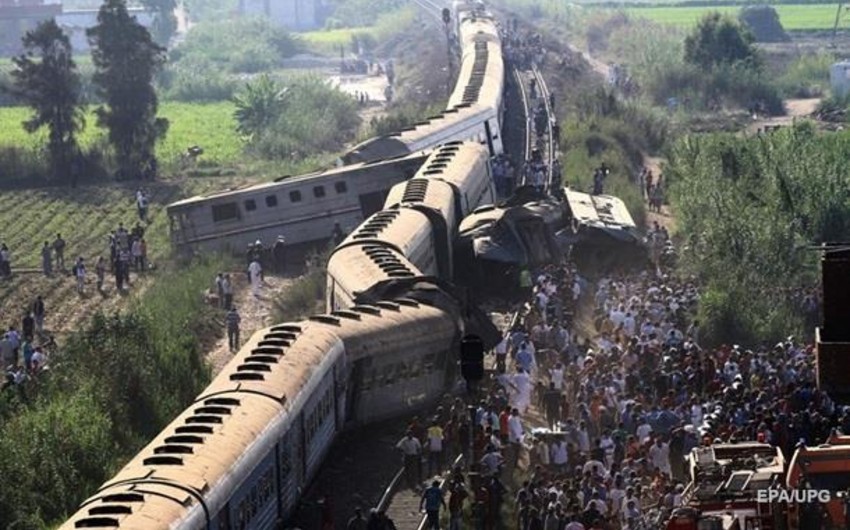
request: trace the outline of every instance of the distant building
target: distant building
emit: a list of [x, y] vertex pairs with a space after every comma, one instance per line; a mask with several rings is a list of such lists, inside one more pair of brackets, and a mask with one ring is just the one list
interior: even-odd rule
[[21, 39], [26, 32], [36, 27], [39, 22], [56, 16], [63, 10], [60, 3], [43, 3], [39, 0], [0, 0], [0, 56], [11, 56], [21, 53], [22, 49]]
[[322, 8], [319, 0], [239, 0], [239, 13], [243, 15], [265, 15], [277, 23], [291, 30], [300, 31], [315, 29], [320, 25], [320, 14]]
[[[65, 10], [55, 18], [57, 23], [68, 35], [74, 52], [88, 51], [90, 47], [86, 35], [86, 29], [96, 26], [97, 22], [98, 9]], [[130, 15], [135, 17], [140, 24], [147, 28], [151, 27], [153, 20], [153, 14], [144, 8], [136, 7], [129, 7], [128, 11]]]
[[830, 82], [833, 95], [837, 97], [844, 97], [850, 90], [850, 61], [843, 61], [833, 64], [830, 68]]
[[[74, 51], [87, 51], [89, 47], [85, 34], [85, 30], [96, 25], [98, 9], [76, 10], [64, 10], [61, 2], [45, 3], [40, 0], [0, 0], [0, 56], [9, 56], [16, 55], [22, 52], [21, 38], [28, 31], [35, 28], [38, 23], [51, 18], [55, 18], [58, 25], [64, 29], [69, 36]], [[129, 11], [144, 27], [151, 27], [153, 16], [143, 8], [130, 7]]]

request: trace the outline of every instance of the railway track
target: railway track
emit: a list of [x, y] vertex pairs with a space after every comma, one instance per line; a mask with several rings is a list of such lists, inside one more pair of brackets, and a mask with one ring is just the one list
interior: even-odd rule
[[552, 189], [559, 185], [554, 167], [558, 152], [553, 126], [556, 121], [550, 98], [550, 91], [539, 68], [536, 64], [526, 70], [514, 66], [514, 78], [518, 88], [517, 92], [521, 99], [521, 107], [525, 115], [524, 164], [521, 183], [528, 185], [535, 185], [534, 173], [540, 165], [543, 170], [543, 191], [547, 194], [551, 194]]

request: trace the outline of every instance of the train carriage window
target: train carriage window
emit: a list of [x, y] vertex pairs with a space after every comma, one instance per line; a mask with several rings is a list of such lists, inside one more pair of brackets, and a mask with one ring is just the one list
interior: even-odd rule
[[347, 186], [346, 182], [342, 181], [338, 182], [337, 181], [334, 185], [335, 191], [339, 194], [346, 193], [347, 191]]
[[289, 192], [289, 197], [291, 202], [295, 203], [296, 202], [300, 202], [302, 199], [301, 192], [297, 190], [296, 190]]
[[252, 211], [256, 210], [257, 206], [256, 205], [256, 201], [253, 199], [249, 199], [244, 201], [244, 206], [246, 211]]
[[313, 186], [313, 191], [314, 197], [319, 198], [321, 198], [325, 196], [325, 191], [324, 186], [315, 186], [314, 188]]
[[269, 195], [265, 197], [265, 202], [267, 207], [276, 207], [278, 204], [277, 196], [275, 195]]
[[231, 202], [229, 203], [218, 204], [212, 206], [212, 216], [214, 222], [222, 222], [239, 219], [239, 210], [237, 202]]

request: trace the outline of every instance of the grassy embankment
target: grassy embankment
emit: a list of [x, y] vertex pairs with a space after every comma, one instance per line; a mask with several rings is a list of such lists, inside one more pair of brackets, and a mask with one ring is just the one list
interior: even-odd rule
[[[683, 6], [647, 6], [627, 5], [624, 10], [630, 15], [645, 18], [660, 23], [689, 28], [694, 26], [708, 12], [717, 11], [735, 16], [740, 12], [741, 6], [707, 6], [703, 7]], [[779, 15], [782, 26], [787, 30], [820, 30], [833, 29], [837, 4], [781, 4], [773, 6]]]

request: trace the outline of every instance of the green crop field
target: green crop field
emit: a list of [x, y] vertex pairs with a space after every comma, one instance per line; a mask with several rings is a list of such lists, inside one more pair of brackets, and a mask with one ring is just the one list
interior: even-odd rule
[[[176, 160], [189, 146], [200, 145], [204, 150], [203, 160], [218, 164], [228, 164], [238, 161], [242, 152], [242, 143], [235, 129], [236, 124], [233, 117], [234, 105], [229, 102], [208, 103], [210, 104], [166, 102], [160, 106], [160, 115], [169, 119], [170, 125], [166, 138], [158, 146], [157, 153], [163, 163], [167, 163]], [[0, 111], [0, 145], [9, 145], [35, 147], [43, 144], [45, 131], [41, 131], [37, 134], [27, 134], [20, 125], [30, 114], [29, 108], [21, 107], [2, 107]], [[89, 111], [86, 118], [86, 127], [81, 136], [81, 144], [88, 145], [106, 132], [97, 126], [95, 116]]]
[[[814, 4], [806, 5], [788, 4], [774, 6], [778, 13], [783, 27], [787, 30], [806, 30], [829, 29], [833, 28], [837, 4]], [[646, 18], [659, 23], [668, 24], [683, 27], [693, 26], [706, 12], [717, 11], [736, 15], [741, 6], [693, 7], [688, 6], [678, 7], [670, 6], [658, 7], [627, 7], [626, 10], [630, 15]]]
[[[109, 257], [107, 234], [121, 223], [130, 230], [138, 220], [134, 199], [137, 182], [85, 186], [74, 189], [63, 187], [20, 190], [4, 190], [0, 195], [0, 225], [4, 228], [0, 241], [8, 246], [12, 255], [13, 276], [9, 279], [0, 279], [0, 314], [6, 318], [2, 325], [20, 323], [21, 311], [39, 295], [44, 295], [48, 313], [46, 326], [50, 331], [62, 333], [74, 330], [97, 310], [111, 312], [124, 306], [129, 297], [116, 291], [113, 277], [107, 273], [104, 295], [98, 294], [95, 287], [94, 267], [97, 256]], [[150, 263], [160, 266], [170, 253], [166, 205], [179, 199], [199, 193], [224, 189], [243, 182], [234, 178], [199, 178], [180, 181], [145, 182], [144, 186], [151, 199], [149, 214], [151, 223], [147, 225], [145, 235]], [[49, 279], [39, 272], [27, 272], [41, 267], [40, 250], [44, 241], [53, 241], [58, 231], [68, 243], [65, 254], [66, 266], [69, 270], [76, 256], [84, 256], [89, 272], [85, 295], [76, 294], [74, 278], [57, 273]], [[136, 293], [157, 278], [159, 271], [153, 270], [144, 275], [132, 274], [129, 295]]]

